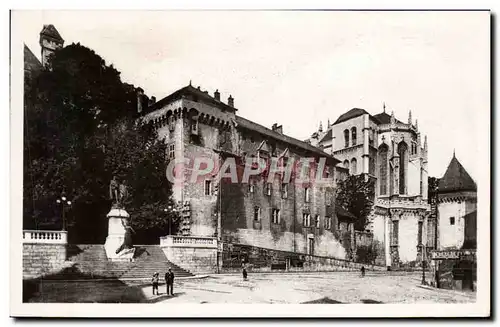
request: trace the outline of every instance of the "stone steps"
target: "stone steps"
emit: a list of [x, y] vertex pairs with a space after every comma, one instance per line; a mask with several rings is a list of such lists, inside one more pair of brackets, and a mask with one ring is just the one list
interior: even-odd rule
[[105, 251], [104, 246], [100, 244], [86, 244], [84, 245], [70, 245], [68, 248], [68, 261], [74, 263], [71, 267], [66, 269], [55, 275], [43, 277], [46, 279], [103, 279], [110, 278], [133, 279], [146, 279], [151, 278], [154, 272], [160, 273], [161, 280], [170, 267], [173, 271], [176, 277], [186, 277], [194, 275], [183, 269], [168, 261], [159, 245], [142, 245], [136, 246], [136, 254], [133, 262], [116, 262], [108, 261]]

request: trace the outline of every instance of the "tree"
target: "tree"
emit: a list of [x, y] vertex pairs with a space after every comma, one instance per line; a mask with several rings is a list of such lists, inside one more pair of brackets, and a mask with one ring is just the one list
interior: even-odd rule
[[50, 61], [50, 69], [45, 69], [35, 78], [25, 83], [24, 198], [24, 228], [39, 228], [41, 221], [54, 219], [60, 226], [61, 208], [57, 207], [55, 200], [63, 192], [73, 201], [72, 208], [67, 217], [71, 227], [69, 237], [77, 237], [76, 242], [102, 242], [106, 234], [107, 221], [105, 217], [111, 206], [108, 189], [109, 182], [115, 173], [122, 180], [126, 180], [131, 194], [127, 209], [131, 215], [133, 227], [137, 230], [153, 230], [164, 235], [166, 219], [162, 209], [170, 200], [170, 187], [165, 175], [165, 146], [151, 126], [139, 124], [136, 119], [136, 88], [120, 81], [120, 73], [91, 50], [79, 44], [73, 44], [55, 52]]
[[429, 175], [428, 180], [428, 201], [429, 203], [433, 203], [432, 201], [436, 200], [437, 199], [438, 191], [438, 187], [440, 179], [435, 177], [430, 177]]
[[372, 209], [374, 198], [375, 190], [374, 188], [375, 180], [371, 178], [365, 179], [365, 175], [352, 175], [342, 181], [339, 181], [337, 186], [336, 205], [340, 205], [340, 206], [354, 215], [358, 218], [354, 224], [355, 230], [365, 230], [368, 221], [368, 217]]

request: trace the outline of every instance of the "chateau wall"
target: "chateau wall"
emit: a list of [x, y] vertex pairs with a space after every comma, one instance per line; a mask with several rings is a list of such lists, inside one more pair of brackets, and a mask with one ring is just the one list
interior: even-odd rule
[[267, 272], [271, 271], [282, 272], [288, 271], [297, 272], [330, 271], [359, 271], [363, 265], [366, 270], [385, 270], [385, 267], [373, 265], [362, 264], [340, 259], [333, 258], [314, 255], [307, 255], [284, 251], [267, 249], [248, 245], [225, 243], [222, 258], [222, 272], [240, 272], [243, 266], [250, 272]]

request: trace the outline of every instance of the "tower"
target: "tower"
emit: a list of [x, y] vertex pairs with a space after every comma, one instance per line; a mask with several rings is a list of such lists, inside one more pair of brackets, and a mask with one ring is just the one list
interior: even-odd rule
[[46, 66], [48, 64], [48, 60], [51, 54], [52, 54], [57, 50], [63, 47], [64, 41], [54, 26], [51, 24], [49, 25], [45, 25], [40, 33], [40, 38], [39, 43], [41, 47], [41, 61], [43, 66]]

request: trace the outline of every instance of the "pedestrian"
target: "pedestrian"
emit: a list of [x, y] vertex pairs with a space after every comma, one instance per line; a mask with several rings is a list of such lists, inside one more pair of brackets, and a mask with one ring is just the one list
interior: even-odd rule
[[247, 272], [245, 267], [244, 266], [242, 271], [243, 277], [244, 278], [242, 279], [247, 280]]
[[361, 276], [364, 277], [365, 275], [365, 268], [363, 265], [361, 268]]
[[166, 288], [167, 295], [174, 295], [173, 291], [174, 275], [174, 274], [170, 268], [169, 268], [167, 273], [165, 274]]
[[155, 295], [155, 289], [156, 291], [156, 295], [159, 295], [158, 289], [159, 277], [159, 273], [157, 272], [156, 271], [153, 275], [152, 279], [153, 295]]

